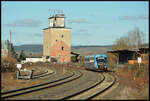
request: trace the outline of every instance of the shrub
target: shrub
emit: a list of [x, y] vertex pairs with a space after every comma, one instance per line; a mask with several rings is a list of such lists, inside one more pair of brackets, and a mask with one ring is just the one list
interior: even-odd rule
[[75, 56], [71, 56], [71, 60], [72, 62], [76, 62], [76, 57]]
[[17, 69], [16, 65], [17, 61], [14, 57], [10, 56], [6, 56], [8, 57], [2, 57], [1, 60], [1, 72], [15, 72]]
[[[138, 64], [134, 64], [134, 65], [128, 65], [128, 70], [129, 72], [134, 73], [135, 77], [140, 77], [148, 74], [148, 66], [144, 64], [143, 65], [141, 64], [140, 68]], [[130, 69], [129, 67], [130, 66]]]
[[26, 54], [25, 56], [24, 50], [21, 50], [19, 58], [17, 59], [20, 63], [21, 60], [25, 60], [26, 58]]
[[84, 61], [85, 57], [84, 56], [80, 56], [80, 60], [79, 64], [80, 66], [84, 66]]

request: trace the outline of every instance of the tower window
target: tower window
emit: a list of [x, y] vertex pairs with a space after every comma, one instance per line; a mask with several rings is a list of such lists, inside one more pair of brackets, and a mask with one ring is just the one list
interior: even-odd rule
[[62, 48], [61, 46], [63, 52], [64, 48], [62, 45]]
[[64, 36], [65, 35], [61, 35], [62, 39]]

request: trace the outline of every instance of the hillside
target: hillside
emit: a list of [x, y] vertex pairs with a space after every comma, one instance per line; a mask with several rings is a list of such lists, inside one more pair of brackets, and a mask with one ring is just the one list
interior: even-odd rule
[[[82, 45], [84, 46], [71, 46], [71, 51], [78, 53], [81, 55], [84, 55], [82, 56], [86, 55], [99, 54], [104, 53], [111, 50], [112, 46], [112, 45], [99, 46], [97, 45], [88, 45], [90, 46], [86, 45]], [[39, 44], [25, 44], [27, 45], [14, 46], [15, 51], [18, 53], [20, 53], [21, 50], [24, 50], [26, 54], [29, 54], [30, 53], [42, 56], [43, 52], [43, 45]], [[144, 44], [141, 46], [145, 47], [149, 47], [149, 44]]]
[[72, 46], [72, 47], [71, 51], [76, 52], [84, 56], [87, 55], [97, 54], [104, 53], [110, 50], [111, 50], [112, 45], [111, 47], [111, 45], [103, 46], [96, 46], [92, 45], [94, 46]]
[[27, 43], [26, 45], [14, 46], [14, 48], [16, 52], [21, 52], [19, 51], [23, 50], [28, 53], [32, 52], [35, 53], [43, 53], [43, 45], [34, 44], [30, 44], [28, 45]]
[[[103, 53], [111, 49], [111, 45], [105, 46], [96, 46], [93, 45], [89, 46], [71, 46], [71, 51], [76, 52], [82, 55], [88, 55], [92, 54]], [[32, 53], [41, 54], [43, 53], [43, 45], [37, 44], [38, 45], [29, 44], [31, 45], [26, 45], [14, 46], [15, 51], [18, 53], [20, 53], [21, 50], [24, 50], [26, 54]]]

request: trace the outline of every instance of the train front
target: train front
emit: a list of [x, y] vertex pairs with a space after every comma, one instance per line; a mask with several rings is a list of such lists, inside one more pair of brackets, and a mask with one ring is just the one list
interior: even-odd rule
[[99, 55], [95, 56], [95, 65], [96, 69], [101, 70], [107, 70], [107, 56], [105, 55]]

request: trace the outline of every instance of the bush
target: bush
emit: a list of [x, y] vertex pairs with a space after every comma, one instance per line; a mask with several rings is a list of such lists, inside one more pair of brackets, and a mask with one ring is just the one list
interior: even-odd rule
[[2, 57], [1, 60], [1, 72], [15, 72], [17, 70], [17, 66], [16, 65], [17, 61], [14, 57], [10, 56], [6, 56], [8, 57]]
[[117, 56], [113, 55], [115, 54], [110, 53], [106, 53], [108, 57], [108, 65], [112, 65], [117, 63]]
[[140, 77], [146, 75], [148, 75], [148, 65], [142, 64], [144, 65], [141, 64], [140, 68], [138, 64], [133, 64], [135, 65], [123, 65], [125, 66], [121, 69], [124, 71], [127, 71], [133, 73], [135, 77]]
[[85, 58], [84, 56], [80, 56], [80, 60], [79, 64], [80, 66], [84, 66], [84, 62]]
[[75, 56], [71, 56], [71, 60], [72, 62], [76, 62], [76, 57]]

